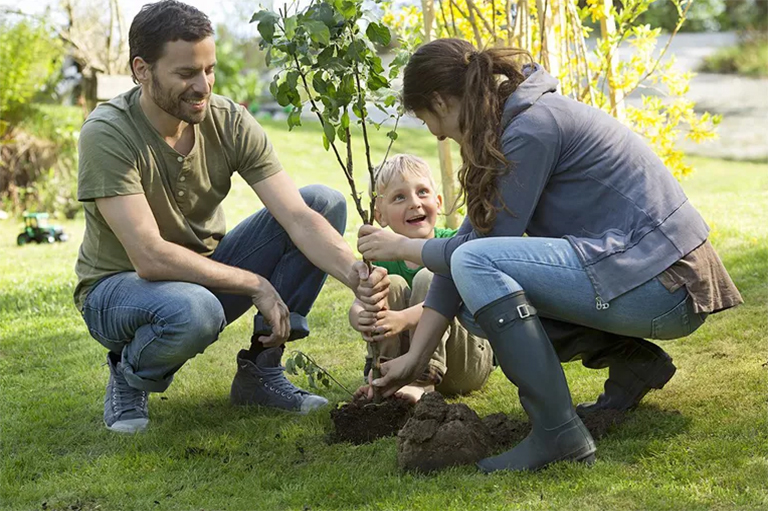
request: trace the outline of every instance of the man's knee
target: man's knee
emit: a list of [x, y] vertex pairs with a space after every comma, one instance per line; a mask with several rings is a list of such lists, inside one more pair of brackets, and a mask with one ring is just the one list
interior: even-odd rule
[[308, 206], [322, 215], [339, 233], [343, 233], [346, 227], [347, 211], [347, 207], [346, 200], [343, 194], [333, 189], [323, 185], [316, 184], [303, 187], [299, 190], [302, 196]]
[[183, 315], [179, 317], [179, 321], [169, 326], [173, 329], [173, 334], [178, 338], [179, 357], [187, 359], [201, 353], [211, 344], [217, 340], [219, 335], [226, 325], [224, 310], [220, 302], [213, 294], [206, 290], [201, 290], [201, 292], [187, 295], [180, 299], [179, 308]]

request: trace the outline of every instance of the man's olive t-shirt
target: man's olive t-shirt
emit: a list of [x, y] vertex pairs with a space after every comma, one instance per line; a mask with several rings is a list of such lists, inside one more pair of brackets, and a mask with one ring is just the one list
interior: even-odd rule
[[86, 228], [75, 269], [79, 280], [75, 293], [75, 303], [80, 311], [88, 292], [97, 281], [112, 274], [134, 270], [125, 250], [96, 207], [94, 199], [144, 193], [151, 208], [163, 239], [209, 257], [227, 231], [221, 203], [230, 190], [232, 173], [238, 172], [248, 184], [252, 185], [280, 171], [282, 167], [263, 129], [243, 107], [224, 97], [211, 95], [208, 105], [208, 113], [204, 121], [194, 127], [195, 144], [188, 155], [182, 155], [167, 144], [143, 113], [139, 103], [141, 87], [137, 87], [94, 109], [82, 126], [79, 141], [78, 199], [84, 202]]

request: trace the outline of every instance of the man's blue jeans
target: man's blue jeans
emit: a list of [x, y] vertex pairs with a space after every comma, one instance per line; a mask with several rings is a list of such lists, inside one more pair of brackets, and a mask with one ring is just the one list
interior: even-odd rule
[[597, 300], [592, 284], [575, 251], [567, 240], [530, 237], [490, 237], [470, 241], [457, 249], [451, 257], [451, 274], [464, 303], [459, 313], [459, 319], [470, 332], [480, 336], [485, 336], [474, 320], [474, 314], [483, 307], [505, 296], [523, 289], [541, 317], [584, 326], [624, 336], [657, 339], [674, 339], [689, 335], [705, 321], [706, 314], [694, 313], [692, 300], [685, 288], [670, 292], [655, 278], [605, 304]]
[[[83, 316], [91, 335], [111, 351], [121, 356], [127, 381], [133, 388], [162, 393], [170, 384], [174, 374], [186, 361], [202, 352], [217, 339], [224, 327], [245, 313], [253, 304], [249, 296], [215, 293], [200, 285], [183, 282], [163, 281], [151, 282], [139, 278], [135, 272], [124, 272], [104, 278], [89, 292], [83, 308]], [[284, 229], [265, 208], [242, 222], [225, 235], [212, 255], [213, 260], [250, 271], [268, 279], [291, 311], [304, 317], [308, 314], [326, 279], [326, 274], [315, 266], [297, 249]], [[308, 206], [322, 215], [339, 233], [343, 233], [346, 223], [346, 200], [341, 193], [320, 185], [303, 187], [300, 192]]]

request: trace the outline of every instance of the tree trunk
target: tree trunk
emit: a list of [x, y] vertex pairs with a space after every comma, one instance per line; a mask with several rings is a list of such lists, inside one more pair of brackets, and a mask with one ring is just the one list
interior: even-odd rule
[[[460, 217], [453, 207], [455, 203], [458, 189], [452, 163], [450, 143], [448, 140], [438, 141], [438, 151], [440, 166], [447, 227], [453, 229], [458, 228], [460, 221]], [[422, 0], [422, 4], [424, 20], [424, 42], [426, 43], [432, 40], [432, 26], [435, 18], [434, 11], [434, 0]]]
[[559, 47], [555, 31], [555, 25], [557, 21], [558, 6], [552, 4], [558, 0], [536, 0], [536, 5], [540, 31], [541, 51], [541, 63], [550, 74], [556, 77], [559, 75], [560, 60], [559, 51]]
[[[605, 78], [607, 85], [609, 99], [614, 117], [621, 121], [624, 121], [624, 115], [623, 94], [621, 90], [616, 90], [611, 83], [616, 73], [617, 61], [618, 59], [615, 51], [607, 55], [607, 66]], [[612, 0], [602, 0], [604, 7], [604, 17], [601, 18], [601, 37], [604, 39], [612, 39], [616, 33], [615, 19], [611, 11], [612, 5]]]

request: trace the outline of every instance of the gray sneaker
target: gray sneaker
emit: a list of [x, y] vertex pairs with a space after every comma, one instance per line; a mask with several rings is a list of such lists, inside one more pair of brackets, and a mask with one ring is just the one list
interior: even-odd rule
[[297, 387], [290, 382], [284, 374], [285, 368], [279, 364], [283, 352], [280, 346], [266, 350], [259, 354], [255, 363], [245, 357], [246, 350], [242, 350], [237, 356], [238, 370], [232, 383], [230, 398], [232, 405], [257, 405], [281, 409], [305, 414], [328, 404], [328, 400], [323, 397], [312, 394]]
[[112, 353], [107, 354], [107, 364], [110, 370], [110, 377], [107, 385], [104, 403], [104, 423], [108, 429], [122, 433], [136, 433], [144, 430], [149, 423], [148, 410], [148, 393], [129, 386], [122, 373], [121, 362], [113, 360]]

